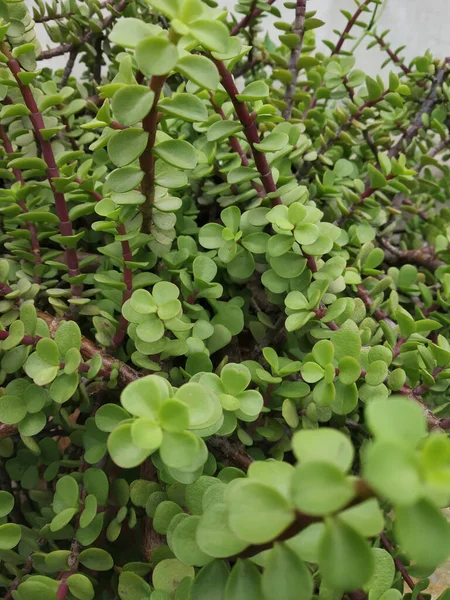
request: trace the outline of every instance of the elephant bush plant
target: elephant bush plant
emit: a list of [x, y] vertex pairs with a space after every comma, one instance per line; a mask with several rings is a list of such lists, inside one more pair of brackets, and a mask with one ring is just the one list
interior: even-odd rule
[[[450, 222], [449, 197], [450, 59], [424, 54], [407, 63], [377, 28], [382, 0], [361, 0], [331, 41], [320, 39], [321, 22], [304, 0], [288, 1], [293, 23], [280, 21], [279, 0], [240, 0], [230, 15], [213, 0], [52, 0], [29, 9], [23, 0], [0, 0], [0, 244], [0, 588], [6, 600], [342, 600], [428, 600], [430, 577], [450, 555], [450, 526], [443, 510], [450, 505], [450, 315]], [[379, 49], [386, 68], [374, 79], [356, 67], [353, 51], [360, 43]], [[278, 35], [265, 35], [268, 14], [274, 17]], [[50, 58], [66, 56], [65, 69], [53, 69]], [[44, 28], [52, 47], [38, 42]]]

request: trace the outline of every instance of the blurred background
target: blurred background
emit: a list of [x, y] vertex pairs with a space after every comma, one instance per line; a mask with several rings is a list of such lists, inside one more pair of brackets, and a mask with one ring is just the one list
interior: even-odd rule
[[[438, 57], [450, 56], [450, 44], [448, 32], [448, 23], [450, 15], [450, 0], [385, 0], [380, 19], [377, 23], [377, 29], [380, 33], [387, 29], [392, 30], [385, 40], [390, 40], [392, 49], [407, 45], [401, 54], [407, 61], [429, 49]], [[323, 20], [326, 24], [316, 32], [318, 39], [329, 39], [336, 42], [337, 36], [333, 33], [333, 29], [343, 29], [347, 19], [340, 13], [341, 9], [347, 10], [353, 13], [356, 8], [355, 0], [308, 0], [307, 10], [317, 10], [317, 17]], [[375, 74], [386, 57], [378, 48], [366, 50], [369, 39], [365, 39], [358, 47], [356, 53], [359, 68], [371, 75]], [[276, 0], [275, 5], [279, 8], [283, 21], [292, 22], [295, 11], [283, 7], [283, 0]], [[267, 28], [273, 41], [278, 41], [279, 31], [273, 27], [273, 22], [278, 19], [266, 17]], [[58, 57], [51, 60], [51, 66], [55, 68], [64, 67], [65, 57]], [[235, 0], [218, 0], [221, 5], [232, 11]], [[42, 27], [40, 38], [43, 48], [47, 47], [48, 40]], [[348, 41], [344, 47], [349, 50], [354, 42]], [[33, 6], [35, 0], [26, 0], [29, 7]]]

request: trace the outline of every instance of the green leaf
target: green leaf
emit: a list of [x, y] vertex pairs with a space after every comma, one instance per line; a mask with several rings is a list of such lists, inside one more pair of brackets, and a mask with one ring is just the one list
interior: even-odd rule
[[195, 571], [193, 567], [185, 565], [176, 559], [165, 559], [158, 563], [154, 569], [152, 579], [153, 585], [155, 589], [164, 591], [171, 593], [176, 589], [180, 581], [186, 577], [194, 579]]
[[228, 513], [225, 504], [214, 504], [207, 509], [201, 517], [196, 532], [196, 538], [199, 548], [208, 555], [217, 558], [225, 558], [241, 552], [247, 546], [247, 542], [241, 540], [233, 533], [228, 524]]
[[361, 368], [359, 363], [356, 359], [349, 356], [345, 357], [345, 356], [340, 359], [338, 369], [339, 367], [339, 379], [344, 385], [349, 385], [355, 382], [360, 378], [361, 372]]
[[157, 31], [157, 29], [154, 25], [147, 23], [140, 19], [134, 18], [123, 18], [116, 22], [109, 36], [109, 38], [113, 43], [126, 48], [136, 48], [139, 42], [147, 38]]
[[261, 600], [262, 594], [262, 579], [257, 567], [249, 561], [245, 560], [238, 560], [232, 570], [227, 582], [225, 590], [224, 600]]
[[363, 465], [363, 475], [369, 485], [381, 496], [396, 504], [412, 505], [420, 497], [423, 491], [418, 460], [412, 449], [404, 444], [403, 441], [390, 440], [376, 441], [366, 449]]
[[6, 516], [10, 513], [14, 506], [14, 498], [12, 494], [6, 491], [0, 491], [0, 517], [2, 518]]
[[328, 518], [325, 525], [325, 532], [320, 543], [319, 558], [319, 567], [324, 577], [331, 587], [341, 591], [350, 591], [362, 588], [368, 581], [374, 572], [374, 558], [368, 543], [352, 528], [337, 518]]
[[416, 562], [423, 567], [435, 568], [450, 556], [450, 525], [442, 512], [428, 499], [422, 499], [407, 506], [396, 506], [395, 534], [402, 549]]
[[118, 593], [121, 600], [148, 600], [150, 595], [151, 589], [147, 582], [141, 577], [131, 571], [124, 571], [119, 574]]
[[222, 141], [232, 136], [241, 131], [242, 131], [243, 127], [239, 122], [221, 120], [214, 123], [208, 128], [207, 135], [207, 140], [211, 142], [218, 141], [216, 142]]
[[114, 404], [105, 404], [97, 410], [95, 417], [95, 423], [100, 430], [106, 432], [111, 432], [124, 420], [128, 419], [130, 417], [129, 413], [119, 406]]
[[148, 375], [137, 380], [128, 385], [123, 391], [121, 397], [121, 402], [124, 408], [130, 413], [136, 416], [149, 418], [155, 421], [158, 419], [158, 413], [163, 400], [169, 396], [169, 389], [167, 384], [164, 379], [156, 375]]
[[151, 452], [146, 449], [140, 448], [134, 444], [132, 433], [132, 428], [130, 424], [123, 424], [116, 428], [110, 435], [107, 443], [109, 452], [112, 459], [119, 467], [126, 468], [132, 468], [137, 466], [143, 462]]
[[146, 76], [150, 77], [154, 75], [166, 75], [174, 68], [177, 63], [178, 57], [178, 49], [169, 39], [161, 36], [150, 37], [143, 40], [136, 46], [135, 55], [136, 61], [140, 71]]
[[[56, 493], [53, 507], [56, 513], [66, 508], [73, 508], [78, 505], [79, 493], [79, 487], [76, 481], [73, 477], [66, 475], [57, 481], [56, 488]], [[58, 505], [54, 505], [56, 501]]]
[[353, 446], [349, 438], [344, 434], [336, 429], [326, 428], [311, 430], [304, 429], [295, 433], [292, 440], [292, 447], [295, 455], [299, 462], [303, 463], [319, 461], [333, 464], [345, 473], [349, 470], [352, 464], [354, 456], [354, 451]]
[[154, 420], [143, 418], [138, 418], [132, 423], [131, 430], [131, 435], [133, 443], [136, 447], [140, 448], [149, 452], [153, 452], [159, 448], [162, 442], [163, 436], [163, 432], [160, 426]]
[[215, 90], [218, 88], [220, 81], [220, 76], [216, 66], [207, 58], [203, 56], [189, 54], [189, 55], [181, 57], [178, 61], [175, 69], [200, 87], [209, 90]]
[[55, 366], [59, 366], [60, 360], [60, 355], [58, 346], [55, 341], [48, 338], [43, 338], [37, 343], [36, 347], [36, 351], [39, 357], [49, 365]]
[[384, 526], [384, 515], [380, 508], [377, 500], [372, 498], [347, 509], [343, 511], [339, 514], [339, 518], [353, 528], [364, 537], [374, 537], [382, 531]]
[[70, 592], [73, 596], [79, 600], [93, 600], [95, 596], [95, 592], [92, 584], [89, 578], [85, 575], [78, 573], [68, 576], [67, 582]]
[[50, 524], [50, 530], [53, 532], [59, 531], [69, 523], [77, 511], [77, 509], [73, 508], [67, 508], [58, 513], [53, 519]]
[[302, 379], [308, 383], [314, 383], [321, 380], [324, 375], [324, 371], [322, 367], [314, 362], [308, 362], [303, 364], [301, 368]]
[[175, 469], [188, 471], [196, 465], [203, 454], [204, 444], [197, 436], [187, 431], [183, 432], [171, 432], [165, 431], [160, 450], [160, 455], [164, 464], [171, 468]]
[[219, 21], [205, 20], [201, 19], [189, 24], [189, 29], [192, 36], [206, 49], [214, 52], [223, 53], [227, 53], [229, 41], [230, 36], [229, 31], [225, 24]]
[[80, 351], [81, 345], [81, 333], [80, 329], [76, 323], [72, 321], [64, 321], [59, 324], [58, 329], [54, 337], [54, 340], [57, 344], [60, 356], [64, 357], [69, 349], [74, 348]]
[[23, 170], [29, 169], [47, 171], [47, 164], [44, 160], [40, 158], [26, 157], [20, 157], [12, 160], [8, 162], [8, 168], [15, 168]]
[[[143, 120], [146, 115], [150, 112], [154, 101], [154, 92], [144, 86], [138, 85], [128, 85], [119, 89], [113, 96], [111, 105], [115, 117], [120, 124], [127, 126], [131, 126]], [[145, 137], [149, 134], [142, 133]], [[128, 139], [124, 137], [124, 141]], [[119, 164], [116, 166], [124, 166]]]
[[22, 534], [20, 526], [16, 524], [12, 523], [7, 523], [0, 526], [0, 550], [9, 550], [15, 547], [19, 542]]
[[264, 81], [255, 81], [248, 84], [241, 93], [236, 96], [241, 102], [247, 102], [265, 99], [269, 94], [269, 88]]
[[372, 548], [371, 551], [374, 557], [375, 564], [374, 568], [374, 572], [369, 582], [365, 585], [365, 589], [369, 594], [370, 600], [378, 600], [386, 591], [390, 589], [394, 581], [395, 573], [395, 565], [392, 557], [387, 551], [382, 548]]
[[249, 480], [242, 480], [233, 490], [233, 494], [226, 498], [229, 515], [229, 526], [238, 538], [250, 544], [256, 544], [265, 543], [277, 537], [283, 530], [287, 528], [294, 519], [294, 515], [290, 503], [277, 491], [267, 485]]
[[25, 399], [10, 395], [5, 395], [0, 398], [0, 422], [9, 425], [18, 423], [27, 415], [27, 409]]
[[199, 122], [206, 121], [208, 117], [206, 106], [199, 98], [191, 94], [183, 93], [175, 94], [170, 98], [164, 98], [159, 102], [158, 107], [163, 113], [173, 117], [177, 117], [189, 122]]
[[79, 381], [79, 377], [78, 373], [68, 374], [60, 373], [51, 384], [49, 392], [51, 399], [60, 404], [67, 402], [75, 393], [78, 387]]
[[191, 596], [197, 600], [224, 600], [225, 588], [229, 573], [224, 561], [215, 560], [202, 568], [196, 576], [191, 589]]
[[96, 498], [92, 493], [86, 496], [84, 508], [80, 516], [80, 522], [79, 520], [80, 527], [87, 527], [92, 521], [95, 517], [97, 513], [97, 508], [98, 506]]
[[278, 597], [284, 600], [310, 600], [313, 593], [313, 583], [310, 570], [294, 551], [289, 548], [286, 544], [280, 543], [276, 543], [270, 554], [265, 566], [262, 578], [262, 587], [265, 600], [271, 600]]
[[[108, 154], [114, 164], [118, 167], [126, 166], [131, 163], [139, 157], [145, 149], [147, 142], [148, 134], [140, 129], [129, 128], [129, 129], [115, 133], [109, 140], [108, 145]], [[128, 113], [130, 112], [128, 108]]]
[[109, 187], [113, 192], [120, 193], [128, 192], [139, 185], [143, 178], [144, 174], [139, 167], [129, 166], [116, 169], [107, 175], [106, 181]]
[[197, 530], [200, 520], [200, 516], [188, 516], [188, 518], [181, 520], [175, 528], [171, 538], [171, 546], [176, 557], [185, 565], [202, 566], [211, 561], [211, 557], [203, 552], [199, 547], [196, 540], [197, 534]]
[[112, 556], [106, 551], [102, 549], [98, 548], [89, 548], [81, 552], [79, 556], [79, 562], [84, 566], [89, 569], [96, 571], [108, 571], [113, 568], [114, 564]]
[[365, 82], [367, 87], [369, 100], [372, 101], [377, 100], [380, 96], [382, 92], [382, 90], [378, 82], [376, 81], [372, 78], [368, 76], [366, 76]]
[[265, 136], [262, 141], [258, 144], [254, 144], [254, 147], [262, 152], [276, 152], [284, 149], [289, 143], [289, 136], [284, 133], [280, 133], [274, 132]]
[[166, 140], [156, 144], [153, 150], [155, 155], [163, 160], [170, 165], [180, 169], [190, 170], [194, 169], [197, 164], [197, 159], [195, 150], [193, 146], [184, 140]]
[[361, 340], [359, 335], [357, 332], [343, 329], [332, 332], [331, 341], [333, 344], [335, 351], [335, 357], [339, 362], [342, 357], [351, 357], [358, 358], [361, 350]]
[[339, 468], [328, 462], [321, 462], [316, 460], [301, 464], [297, 467], [292, 480], [292, 498], [297, 508], [303, 513], [314, 516], [320, 516], [332, 513], [344, 507], [351, 501], [355, 494], [354, 484], [342, 472]]
[[369, 163], [368, 166], [368, 172], [370, 179], [370, 186], [375, 189], [379, 189], [384, 187], [388, 184], [384, 174], [374, 167]]
[[379, 401], [368, 404], [365, 410], [365, 416], [368, 427], [377, 440], [382, 440], [399, 442], [400, 441], [412, 447], [416, 446], [418, 442], [426, 436], [427, 430], [426, 420], [422, 408], [417, 404], [406, 398], [398, 396], [392, 396], [387, 400], [380, 399]]

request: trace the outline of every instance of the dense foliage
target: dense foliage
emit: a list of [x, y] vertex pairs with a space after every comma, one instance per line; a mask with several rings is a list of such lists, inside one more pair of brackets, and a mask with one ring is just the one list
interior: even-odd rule
[[[170, 600], [341, 600], [426, 599], [429, 577], [450, 554], [450, 526], [441, 510], [450, 505], [450, 359], [449, 170], [445, 163], [449, 141], [450, 59], [436, 59], [428, 53], [407, 64], [376, 26], [382, 0], [366, 0], [344, 15], [348, 24], [320, 53], [315, 47], [322, 23], [302, 0], [288, 1], [294, 23], [277, 22], [279, 41], [263, 35], [265, 14], [279, 15], [275, 1], [240, 0], [233, 18], [210, 0], [63, 0], [46, 4], [38, 0], [31, 15], [23, 0], [0, 0], [0, 179], [0, 385], [0, 586], [6, 599], [25, 600]], [[387, 68], [375, 80], [356, 68], [352, 50], [361, 43], [385, 52]], [[54, 72], [40, 61], [67, 54], [66, 69]], [[42, 50], [35, 33], [45, 27], [54, 47]], [[84, 76], [72, 76], [75, 63]]]

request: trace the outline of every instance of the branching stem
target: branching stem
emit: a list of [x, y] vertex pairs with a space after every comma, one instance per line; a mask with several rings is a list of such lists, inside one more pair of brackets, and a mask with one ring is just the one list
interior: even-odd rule
[[[60, 177], [59, 169], [56, 164], [54, 153], [50, 141], [46, 140], [42, 134], [42, 130], [45, 130], [45, 124], [41, 113], [39, 110], [31, 89], [29, 85], [24, 85], [21, 80], [20, 75], [22, 73], [21, 68], [18, 62], [13, 56], [5, 42], [2, 42], [0, 46], [1, 50], [8, 60], [7, 65], [15, 79], [25, 103], [31, 114], [29, 116], [31, 122], [44, 159], [47, 165], [47, 171], [46, 175], [53, 193], [55, 204], [55, 209], [60, 222], [59, 227], [61, 236], [69, 237], [73, 236], [72, 224], [69, 215], [64, 194], [56, 190], [54, 180]], [[71, 278], [80, 276], [76, 247], [72, 248], [66, 247], [65, 251], [66, 255], [68, 270], [68, 274]], [[73, 297], [80, 297], [82, 290], [82, 286], [77, 283], [71, 285]]]

